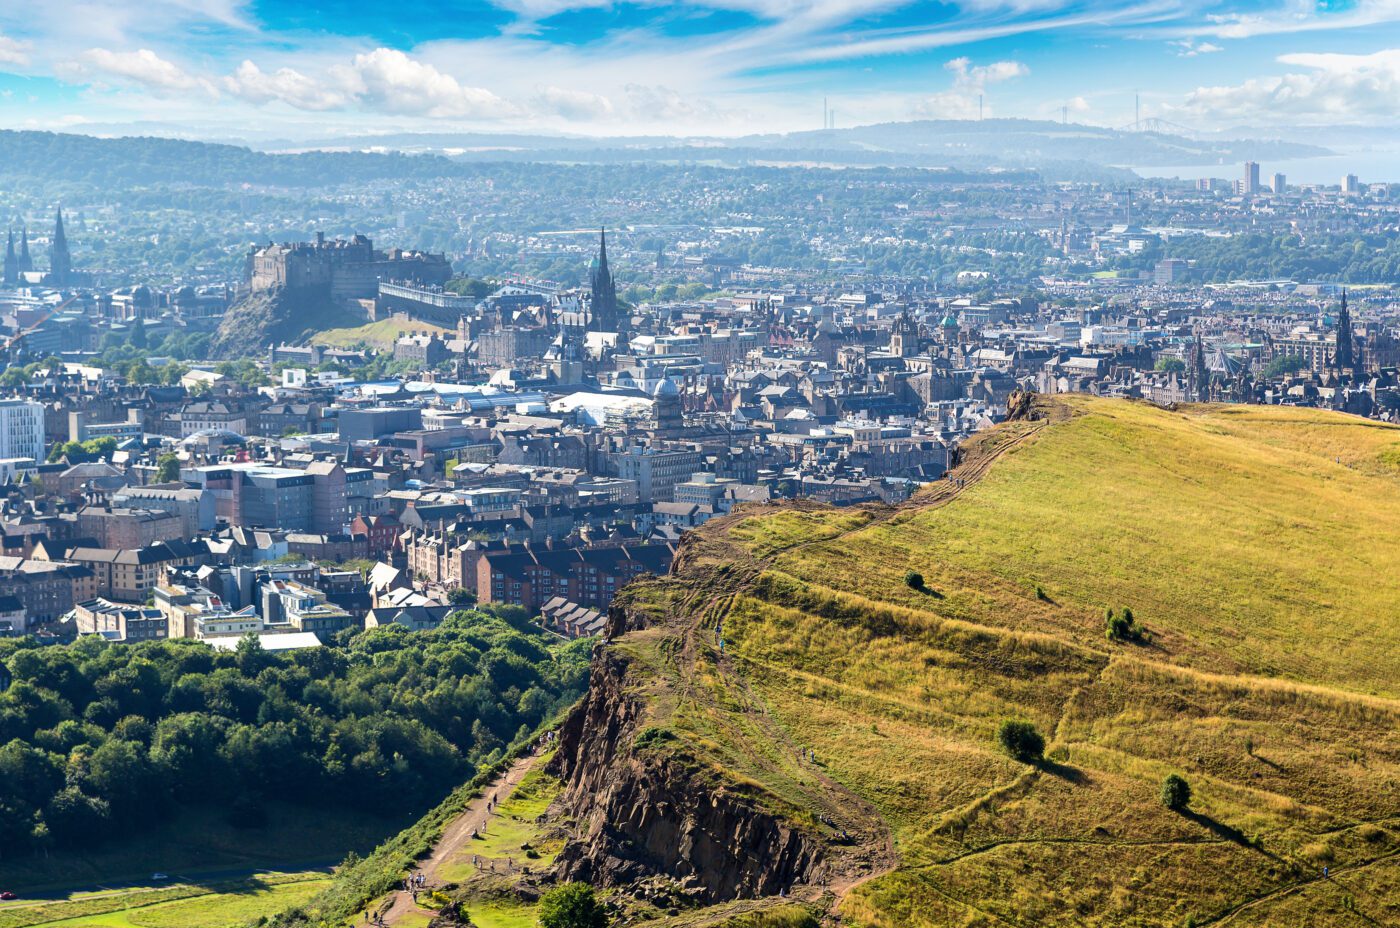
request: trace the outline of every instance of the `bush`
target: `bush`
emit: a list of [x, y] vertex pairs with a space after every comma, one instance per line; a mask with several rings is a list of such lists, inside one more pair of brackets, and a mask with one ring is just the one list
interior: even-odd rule
[[597, 901], [592, 887], [584, 883], [572, 882], [551, 889], [541, 897], [539, 909], [539, 925], [543, 928], [604, 928], [608, 920], [603, 906]]
[[922, 574], [911, 570], [905, 574], [905, 582], [908, 587], [917, 591], [922, 591], [925, 587], [925, 581]]
[[1189, 806], [1191, 798], [1191, 789], [1189, 783], [1183, 778], [1176, 774], [1170, 774], [1163, 779], [1160, 796], [1163, 805], [1169, 809], [1180, 812]]
[[998, 731], [998, 741], [1002, 749], [1012, 758], [1023, 763], [1033, 763], [1042, 759], [1045, 745], [1044, 739], [1031, 722], [1019, 720], [1005, 720]]
[[1142, 629], [1136, 625], [1131, 608], [1125, 608], [1121, 615], [1116, 615], [1112, 609], [1108, 610], [1106, 620], [1106, 635], [1109, 640], [1126, 642], [1142, 640]]

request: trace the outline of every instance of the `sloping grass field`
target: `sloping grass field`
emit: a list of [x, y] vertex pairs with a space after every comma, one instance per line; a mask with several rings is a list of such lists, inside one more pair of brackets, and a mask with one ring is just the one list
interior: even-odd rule
[[336, 348], [352, 348], [362, 345], [384, 351], [391, 350], [398, 338], [410, 332], [425, 332], [445, 337], [455, 335], [451, 330], [424, 322], [392, 317], [354, 327], [327, 329], [316, 334], [310, 339], [313, 344]]
[[[870, 804], [894, 834], [897, 868], [849, 890], [838, 904], [848, 923], [871, 926], [1289, 926], [1400, 925], [1400, 428], [1318, 411], [1234, 406], [1165, 410], [1139, 403], [1075, 397], [1036, 401], [1041, 421], [1009, 424], [967, 450], [963, 467], [978, 477], [957, 493], [944, 484], [899, 510], [764, 509], [705, 527], [675, 576], [645, 595], [703, 630], [700, 652], [675, 655], [655, 629], [624, 636], [613, 645], [659, 665], [678, 682], [654, 697], [651, 722], [785, 811], [804, 802], [810, 777], [825, 776]], [[1019, 764], [998, 750], [995, 731], [1009, 717], [1030, 720], [1047, 740], [1045, 763]], [[1105, 612], [1128, 607], [1144, 633], [1138, 642], [1106, 639]], [[1194, 793], [1188, 810], [1163, 807], [1158, 787], [1169, 772], [1186, 777]], [[795, 765], [792, 745], [815, 752], [816, 770]], [[728, 595], [710, 596], [718, 578], [738, 576]], [[921, 589], [905, 583], [910, 570], [925, 578]]]

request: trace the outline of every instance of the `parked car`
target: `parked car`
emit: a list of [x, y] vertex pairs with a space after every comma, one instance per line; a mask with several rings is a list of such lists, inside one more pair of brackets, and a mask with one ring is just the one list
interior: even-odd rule
[[18, 897], [15, 892], [6, 890], [8, 891], [0, 891], [0, 900], [7, 901], [14, 900]]

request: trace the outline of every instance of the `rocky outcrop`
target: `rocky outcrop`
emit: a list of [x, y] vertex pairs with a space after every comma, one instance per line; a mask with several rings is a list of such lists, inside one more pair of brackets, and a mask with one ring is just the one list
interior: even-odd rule
[[[629, 689], [629, 660], [618, 651], [604, 646], [595, 654], [589, 694], [563, 726], [552, 770], [567, 784], [553, 811], [558, 819], [571, 823], [572, 836], [556, 861], [559, 878], [586, 881], [602, 886], [627, 886], [657, 875], [677, 881], [708, 902], [773, 895], [819, 878], [823, 860], [823, 843], [768, 810], [705, 767], [689, 762], [684, 753], [671, 750], [665, 730], [645, 727], [646, 704], [636, 689]], [[615, 615], [611, 624], [614, 632], [636, 623], [635, 616]]]
[[275, 288], [250, 294], [228, 309], [211, 341], [210, 352], [213, 357], [231, 358], [259, 355], [270, 345], [286, 342], [299, 342], [311, 334], [333, 328], [359, 325], [364, 322], [364, 314], [356, 308], [334, 301], [326, 289], [306, 287], [302, 288]]

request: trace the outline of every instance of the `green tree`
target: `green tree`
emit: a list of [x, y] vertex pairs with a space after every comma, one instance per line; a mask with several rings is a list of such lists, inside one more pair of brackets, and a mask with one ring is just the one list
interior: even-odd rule
[[539, 908], [539, 925], [543, 928], [605, 928], [608, 922], [606, 910], [596, 898], [593, 888], [586, 883], [572, 882], [551, 889], [541, 897]]
[[173, 453], [167, 453], [159, 456], [157, 460], [156, 483], [168, 483], [178, 481], [180, 477], [180, 462], [178, 456]]
[[1162, 803], [1166, 808], [1179, 812], [1188, 808], [1191, 800], [1191, 787], [1185, 779], [1176, 774], [1169, 774], [1163, 780], [1160, 791], [1160, 798]]
[[998, 742], [1004, 752], [1017, 761], [1024, 763], [1034, 763], [1042, 760], [1045, 744], [1044, 738], [1031, 722], [1022, 720], [1004, 720], [998, 731]]

